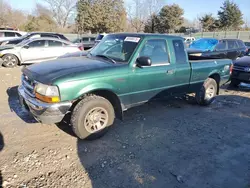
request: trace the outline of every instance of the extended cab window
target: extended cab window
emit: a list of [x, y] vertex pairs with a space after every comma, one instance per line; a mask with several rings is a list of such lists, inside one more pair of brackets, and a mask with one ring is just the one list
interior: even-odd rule
[[152, 61], [152, 65], [163, 64], [169, 64], [169, 60], [168, 53], [167, 49], [166, 40], [162, 39], [153, 39], [146, 41], [146, 42], [141, 51], [139, 55], [141, 56], [145, 56], [150, 57], [150, 58]]
[[174, 51], [175, 51], [176, 64], [186, 64], [187, 62], [187, 58], [184, 45], [182, 40], [173, 40]]

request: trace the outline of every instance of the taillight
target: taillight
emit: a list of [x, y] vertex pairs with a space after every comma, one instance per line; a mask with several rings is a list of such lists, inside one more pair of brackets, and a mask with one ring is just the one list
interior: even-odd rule
[[232, 74], [233, 68], [233, 63], [230, 67], [230, 76]]
[[84, 49], [84, 47], [82, 46], [78, 46], [78, 47], [82, 52]]

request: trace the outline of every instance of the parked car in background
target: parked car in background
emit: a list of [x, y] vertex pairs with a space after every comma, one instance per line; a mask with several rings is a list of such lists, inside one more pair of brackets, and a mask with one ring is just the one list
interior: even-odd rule
[[15, 45], [25, 40], [27, 40], [33, 38], [49, 37], [52, 38], [60, 39], [68, 41], [70, 41], [62, 34], [50, 32], [30, 32], [32, 33], [27, 33], [27, 34], [22, 36], [22, 37], [16, 39], [4, 40], [0, 42], [1, 47], [2, 46], [7, 45]]
[[1, 61], [3, 66], [8, 67], [13, 67], [17, 65], [26, 64], [36, 63], [48, 60], [56, 59], [58, 57], [64, 54], [76, 52], [80, 51], [80, 48], [76, 45], [68, 41], [54, 38], [49, 38], [44, 37], [40, 38], [35, 38], [27, 40], [25, 40], [22, 42], [14, 46], [9, 46], [1, 47], [0, 50], [0, 55]]
[[99, 34], [96, 38], [95, 41], [95, 45], [99, 43], [103, 38], [103, 37], [107, 35], [106, 33], [101, 33], [103, 34]]
[[247, 52], [247, 48], [242, 40], [236, 39], [223, 39], [219, 40], [214, 38], [203, 38], [193, 42], [190, 45], [188, 50], [189, 55], [194, 55], [207, 57], [216, 58], [226, 58], [234, 60], [238, 58], [239, 57], [243, 57]]
[[247, 55], [250, 55], [250, 42], [244, 42], [244, 43], [247, 48]]
[[245, 56], [245, 57], [239, 59], [235, 61], [233, 66], [231, 78], [231, 85], [234, 86], [238, 86], [241, 82], [248, 83], [249, 85], [250, 81], [250, 58], [249, 56]]
[[8, 40], [17, 38], [21, 37], [26, 34], [26, 32], [11, 30], [0, 30], [0, 41]]
[[184, 42], [186, 43], [190, 43], [196, 40], [194, 37], [184, 37]]
[[58, 59], [51, 61], [29, 66], [22, 69], [22, 85], [18, 88], [20, 103], [29, 110], [38, 121], [49, 124], [61, 122], [67, 113], [71, 121], [71, 126], [76, 135], [81, 139], [96, 138], [104, 134], [113, 123], [115, 117], [122, 119], [124, 111], [132, 107], [140, 105], [160, 96], [177, 95], [188, 93], [196, 93], [196, 98], [199, 105], [208, 105], [212, 103], [216, 95], [219, 94], [219, 86], [227, 82], [230, 76], [230, 67], [233, 61], [228, 59], [204, 60], [188, 60], [182, 37], [175, 36], [155, 34], [121, 33], [107, 35], [97, 46], [96, 45], [86, 57], [78, 57]]
[[193, 37], [184, 37], [184, 42], [186, 47], [188, 48], [190, 44], [194, 41], [195, 41], [195, 38]]
[[85, 51], [86, 50], [87, 50], [91, 48], [95, 45], [95, 39], [97, 38], [93, 37], [83, 37], [79, 39], [77, 39], [74, 41], [72, 42], [75, 44], [82, 45]]

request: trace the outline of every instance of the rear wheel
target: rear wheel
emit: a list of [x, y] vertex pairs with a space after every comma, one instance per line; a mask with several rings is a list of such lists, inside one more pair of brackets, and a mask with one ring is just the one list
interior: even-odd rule
[[218, 86], [217, 82], [213, 79], [212, 78], [208, 78], [204, 83], [201, 89], [196, 94], [196, 99], [198, 104], [203, 105], [205, 106], [210, 104], [214, 101], [215, 97], [217, 94], [218, 90]]
[[235, 79], [231, 79], [230, 86], [237, 87], [239, 86], [241, 82], [240, 81]]
[[3, 66], [6, 67], [11, 68], [17, 66], [19, 61], [18, 62], [18, 58], [14, 55], [10, 54], [7, 54], [2, 57], [3, 62]]
[[111, 103], [106, 99], [102, 97], [94, 95], [90, 95], [81, 100], [76, 106], [73, 111], [71, 119], [71, 122], [74, 133], [81, 139], [95, 139], [100, 137], [104, 135], [110, 126], [113, 124], [115, 116], [114, 109]]

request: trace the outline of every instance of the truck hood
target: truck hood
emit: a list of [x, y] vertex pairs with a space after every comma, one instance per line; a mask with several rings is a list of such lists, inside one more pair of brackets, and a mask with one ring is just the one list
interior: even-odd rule
[[250, 57], [249, 56], [245, 56], [241, 58], [235, 61], [234, 60], [234, 65], [236, 65], [244, 67], [250, 67]]
[[46, 84], [52, 84], [54, 80], [67, 75], [71, 75], [74, 76], [75, 74], [89, 71], [94, 70], [102, 69], [114, 66], [116, 66], [117, 65], [104, 61], [102, 61], [98, 58], [94, 59], [96, 58], [80, 57], [74, 57], [70, 58], [66, 58], [58, 59], [51, 61], [44, 62], [37, 64], [32, 65], [27, 67], [21, 71], [31, 79]]

